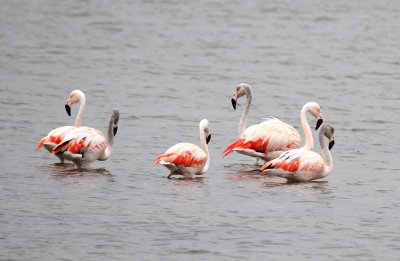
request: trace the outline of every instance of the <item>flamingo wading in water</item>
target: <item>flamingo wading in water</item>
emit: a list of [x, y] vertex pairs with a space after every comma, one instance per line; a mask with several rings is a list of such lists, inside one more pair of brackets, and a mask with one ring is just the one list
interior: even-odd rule
[[[70, 93], [65, 105], [65, 108], [69, 116], [71, 116], [71, 109], [72, 105], [76, 103], [80, 103], [79, 110], [75, 120], [74, 126], [65, 126], [54, 129], [48, 133], [45, 137], [41, 139], [35, 151], [37, 151], [43, 146], [51, 153], [56, 146], [62, 141], [66, 134], [75, 129], [80, 127], [82, 120], [85, 108], [85, 94], [80, 90], [75, 90]], [[60, 163], [64, 163], [64, 156], [60, 154], [56, 156], [60, 159]]]
[[[224, 150], [224, 157], [235, 151], [242, 154], [262, 159], [263, 161], [268, 161], [277, 157], [284, 151], [300, 147], [301, 138], [297, 130], [292, 126], [283, 122], [276, 118], [270, 118], [263, 122], [246, 128], [248, 115], [252, 99], [252, 89], [247, 83], [241, 83], [236, 88], [231, 100], [233, 108], [236, 109], [237, 100], [246, 94], [247, 100], [245, 109], [241, 117], [239, 125], [239, 139], [234, 142]], [[310, 113], [313, 117], [317, 119], [316, 130], [319, 128], [323, 121], [320, 106], [314, 102], [308, 102], [303, 107], [301, 111], [301, 122], [305, 137], [305, 143], [304, 148], [311, 150], [313, 149], [313, 140], [311, 130], [307, 120], [307, 113]]]
[[211, 138], [210, 122], [206, 119], [201, 120], [199, 125], [200, 139], [200, 144], [201, 148], [193, 144], [189, 143], [179, 143], [171, 147], [163, 154], [157, 157], [153, 162], [163, 165], [170, 170], [169, 178], [175, 175], [182, 175], [186, 177], [192, 177], [203, 174], [208, 170], [210, 163], [210, 157], [207, 145]]
[[[261, 168], [265, 173], [285, 178], [291, 181], [308, 181], [326, 177], [331, 172], [333, 165], [333, 160], [330, 151], [334, 145], [334, 128], [329, 124], [324, 124], [319, 131], [319, 141], [321, 149], [321, 155], [315, 152], [303, 148], [290, 150], [283, 153], [277, 158], [264, 164]], [[325, 136], [329, 141], [329, 146], [326, 145]]]
[[108, 128], [107, 137], [100, 131], [94, 128], [86, 127], [80, 127], [68, 133], [65, 136], [58, 146], [53, 149], [52, 153], [56, 155], [63, 155], [65, 159], [72, 160], [78, 169], [89, 168], [92, 163], [97, 160], [104, 161], [110, 157], [115, 136], [117, 132], [120, 113], [118, 109], [113, 109], [109, 122]]

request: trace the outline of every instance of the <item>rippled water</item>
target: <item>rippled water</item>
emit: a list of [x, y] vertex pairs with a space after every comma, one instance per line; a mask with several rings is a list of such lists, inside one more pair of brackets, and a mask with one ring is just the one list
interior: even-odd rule
[[[400, 101], [400, 5], [398, 1], [185, 1], [22, 1], [0, 1], [0, 138], [1, 142], [0, 163], [0, 259], [17, 260], [306, 260], [395, 260], [400, 252], [399, 197]], [[262, 117], [273, 115], [299, 128], [299, 111], [306, 101], [315, 101], [321, 104], [324, 118], [335, 126], [334, 168], [330, 176], [320, 181], [290, 185], [279, 179], [273, 179], [248, 172], [253, 166], [254, 160], [235, 154], [223, 159], [220, 152], [235, 138], [244, 100], [239, 101], [237, 112], [231, 108], [230, 98], [236, 85], [245, 81], [253, 86], [254, 94], [249, 123], [258, 123]], [[58, 161], [45, 151], [34, 152], [37, 143], [50, 129], [73, 123], [64, 110], [64, 103], [70, 91], [79, 88], [87, 94], [87, 103], [84, 124], [105, 130], [113, 106], [121, 110], [120, 126], [111, 160], [95, 163], [92, 170], [83, 172], [54, 165]], [[203, 117], [211, 120], [213, 137], [209, 146], [212, 159], [210, 169], [202, 180], [166, 180], [167, 170], [151, 162], [155, 157], [177, 142], [185, 141], [198, 144], [198, 123]]]

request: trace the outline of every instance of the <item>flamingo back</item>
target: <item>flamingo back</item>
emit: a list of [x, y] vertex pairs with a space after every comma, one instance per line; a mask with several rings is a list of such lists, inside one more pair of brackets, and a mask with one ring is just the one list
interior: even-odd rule
[[61, 127], [54, 129], [48, 133], [49, 134], [40, 140], [36, 149], [36, 151], [41, 149], [42, 146], [48, 144], [52, 144], [53, 146], [54, 147], [61, 143], [61, 142], [68, 133], [77, 128], [73, 126], [65, 126]]
[[165, 164], [169, 164], [171, 163], [175, 165], [185, 167], [202, 166], [206, 163], [207, 159], [207, 155], [202, 149], [197, 146], [193, 144], [187, 143], [179, 143], [169, 148], [164, 154], [157, 157], [154, 161], [154, 163]]
[[318, 175], [324, 171], [324, 161], [321, 156], [317, 153], [301, 148], [303, 149], [294, 149], [283, 153], [277, 158], [266, 163], [261, 169], [267, 171], [268, 173], [287, 178], [297, 180], [309, 180], [309, 177]]
[[53, 150], [52, 154], [56, 154], [68, 152], [72, 154], [80, 154], [84, 155], [84, 154], [89, 152], [98, 154], [104, 151], [106, 147], [107, 143], [106, 139], [103, 133], [98, 130], [94, 128], [85, 127], [81, 127], [67, 134], [57, 147]]
[[241, 138], [230, 145], [224, 150], [224, 156], [226, 156], [236, 149], [251, 149], [260, 152], [268, 154], [268, 152], [281, 151], [285, 151], [291, 149], [298, 148], [300, 145], [300, 136], [295, 128], [275, 118], [271, 118], [259, 124], [248, 127], [242, 135]]

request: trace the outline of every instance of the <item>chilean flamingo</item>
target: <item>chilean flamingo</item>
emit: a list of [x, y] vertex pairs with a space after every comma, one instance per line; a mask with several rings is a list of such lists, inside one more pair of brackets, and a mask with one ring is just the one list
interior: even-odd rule
[[[239, 139], [234, 142], [224, 150], [224, 157], [235, 151], [239, 153], [258, 158], [268, 161], [277, 157], [284, 151], [300, 147], [301, 138], [297, 130], [292, 126], [283, 122], [276, 118], [271, 118], [261, 123], [246, 128], [249, 110], [252, 99], [252, 89], [248, 84], [242, 83], [237, 86], [234, 94], [231, 100], [233, 108], [236, 109], [236, 104], [238, 99], [246, 94], [247, 102], [239, 124]], [[301, 111], [301, 122], [305, 137], [305, 143], [304, 148], [311, 150], [313, 147], [313, 140], [311, 130], [306, 118], [307, 112], [317, 119], [317, 124], [315, 129], [317, 130], [323, 121], [320, 106], [314, 102], [308, 102], [303, 107]]]
[[90, 168], [90, 166], [95, 160], [106, 161], [110, 156], [112, 151], [113, 141], [113, 137], [117, 134], [118, 124], [120, 114], [118, 109], [113, 109], [109, 122], [108, 128], [107, 137], [100, 131], [94, 128], [86, 127], [80, 127], [66, 134], [62, 141], [53, 149], [52, 153], [56, 155], [63, 155], [65, 159], [72, 160], [78, 169]]
[[187, 143], [179, 143], [171, 147], [163, 154], [157, 157], [153, 162], [163, 165], [170, 170], [169, 179], [174, 175], [182, 175], [186, 177], [192, 177], [203, 174], [208, 170], [210, 163], [210, 157], [207, 145], [211, 138], [210, 122], [206, 119], [201, 120], [199, 125], [200, 135], [200, 140], [201, 148], [193, 144]]
[[[37, 151], [43, 146], [51, 153], [54, 148], [61, 142], [67, 133], [81, 126], [81, 124], [85, 108], [85, 94], [79, 90], [75, 90], [70, 93], [65, 105], [65, 108], [69, 116], [71, 116], [71, 109], [72, 105], [76, 103], [80, 103], [79, 110], [75, 120], [74, 126], [65, 126], [54, 129], [48, 133], [45, 137], [41, 139], [35, 151]], [[60, 163], [64, 163], [64, 155], [55, 155], [60, 159]]]
[[[265, 173], [285, 178], [292, 181], [308, 181], [326, 177], [332, 169], [333, 165], [333, 160], [329, 150], [334, 146], [334, 128], [329, 124], [324, 124], [319, 131], [319, 140], [322, 156], [315, 152], [303, 148], [290, 150], [283, 153], [277, 158], [264, 164], [261, 168]], [[324, 136], [329, 139], [329, 147], [327, 147]]]

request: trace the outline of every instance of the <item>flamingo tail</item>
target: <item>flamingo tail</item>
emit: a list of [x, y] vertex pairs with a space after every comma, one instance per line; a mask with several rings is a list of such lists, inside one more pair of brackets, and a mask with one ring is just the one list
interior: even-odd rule
[[269, 140], [265, 141], [263, 140], [265, 139], [259, 139], [255, 141], [246, 141], [243, 139], [239, 139], [230, 145], [224, 150], [224, 154], [223, 157], [227, 156], [228, 155], [233, 151], [237, 149], [251, 149], [257, 152], [265, 153], [269, 143]]
[[47, 136], [45, 137], [40, 140], [36, 149], [36, 151], [40, 150], [43, 145], [47, 142], [48, 138]]
[[227, 156], [228, 155], [233, 152], [234, 149], [237, 148], [245, 148], [243, 147], [245, 144], [244, 139], [240, 139], [236, 141], [231, 144], [224, 150], [223, 155], [224, 153], [223, 157]]
[[174, 154], [172, 153], [166, 153], [168, 154], [163, 154], [157, 157], [153, 162], [156, 163], [160, 163], [164, 157], [168, 157]]
[[52, 154], [54, 155], [62, 153], [69, 145], [69, 143], [70, 143], [72, 139], [70, 140], [68, 140], [60, 144], [53, 149]]

